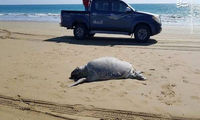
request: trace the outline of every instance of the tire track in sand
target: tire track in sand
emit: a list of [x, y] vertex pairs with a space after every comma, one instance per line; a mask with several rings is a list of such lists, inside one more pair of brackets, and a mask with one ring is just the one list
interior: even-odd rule
[[0, 105], [4, 106], [8, 106], [16, 109], [30, 111], [41, 113], [52, 116], [57, 117], [68, 120], [72, 120], [72, 119], [65, 116], [66, 115], [77, 116], [81, 117], [85, 117], [98, 118], [102, 120], [120, 120], [124, 119], [129, 120], [141, 119], [148, 120], [196, 120], [198, 119], [188, 118], [184, 118], [172, 116], [167, 116], [156, 114], [147, 113], [137, 112], [128, 111], [116, 110], [100, 108], [98, 108], [91, 106], [85, 106], [80, 104], [78, 105], [59, 104], [57, 103], [45, 101], [30, 99], [25, 99], [20, 97], [16, 98], [0, 95]]
[[[28, 40], [39, 40], [37, 39], [43, 40], [43, 39], [55, 37], [56, 36], [50, 35], [46, 35], [34, 34], [24, 33], [16, 32], [12, 32], [8, 30], [4, 29], [0, 29], [0, 38], [3, 39], [8, 39], [23, 40], [27, 40], [28, 37]], [[31, 35], [31, 39], [30, 37]]]
[[6, 39], [10, 37], [11, 33], [10, 31], [6, 30], [0, 29], [0, 38], [2, 39]]
[[[184, 51], [200, 51], [200, 41], [184, 40], [186, 41], [180, 40], [161, 40], [157, 42], [159, 43], [148, 45], [148, 43], [142, 43], [144, 44], [138, 43], [130, 43], [130, 45], [124, 45], [123, 42], [117, 42], [113, 41], [107, 44], [112, 44], [109, 46], [115, 47], [126, 48], [130, 48], [147, 49], [164, 50]], [[56, 38], [56, 36], [50, 35], [45, 35], [33, 34], [16, 32], [12, 32], [4, 29], [0, 29], [0, 39], [6, 39], [23, 40], [35, 41], [37, 40], [39, 42], [47, 41], [49, 39]], [[76, 42], [71, 42], [67, 40], [65, 40], [65, 37], [60, 37], [59, 39], [65, 43], [74, 44], [76, 44]], [[84, 42], [85, 41], [79, 41], [78, 44], [82, 44], [80, 43], [82, 42], [84, 46]], [[85, 42], [88, 42], [87, 39]], [[94, 41], [89, 41], [92, 42]], [[91, 44], [92, 46], [92, 43]]]

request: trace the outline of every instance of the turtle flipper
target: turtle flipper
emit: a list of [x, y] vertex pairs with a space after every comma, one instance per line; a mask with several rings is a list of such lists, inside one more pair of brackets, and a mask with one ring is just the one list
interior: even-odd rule
[[85, 80], [86, 82], [86, 78], [82, 78], [80, 79], [74, 83], [68, 86], [68, 87], [72, 87], [84, 82]]

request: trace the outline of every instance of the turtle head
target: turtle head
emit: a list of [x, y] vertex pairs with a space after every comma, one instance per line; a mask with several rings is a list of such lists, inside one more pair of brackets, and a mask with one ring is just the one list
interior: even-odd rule
[[70, 79], [72, 79], [76, 81], [83, 77], [82, 74], [82, 69], [79, 67], [78, 67], [74, 69], [71, 73]]
[[147, 78], [142, 75], [142, 72], [138, 71], [136, 72], [135, 73], [136, 79], [141, 80], [146, 80]]

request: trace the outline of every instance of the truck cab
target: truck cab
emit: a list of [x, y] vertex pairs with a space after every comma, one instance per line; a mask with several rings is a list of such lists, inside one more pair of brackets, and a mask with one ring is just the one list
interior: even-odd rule
[[161, 32], [161, 21], [159, 15], [156, 15], [151, 13], [139, 12], [135, 10], [129, 5], [123, 1], [121, 0], [92, 0], [91, 4], [90, 5], [89, 11], [62, 11], [61, 14], [61, 26], [66, 27], [69, 29], [74, 29], [74, 35], [76, 39], [83, 39], [86, 37], [91, 37], [98, 33], [117, 34], [121, 34], [130, 35], [134, 34], [136, 40], [140, 42], [145, 42], [149, 40], [150, 36], [151, 36], [155, 35]]

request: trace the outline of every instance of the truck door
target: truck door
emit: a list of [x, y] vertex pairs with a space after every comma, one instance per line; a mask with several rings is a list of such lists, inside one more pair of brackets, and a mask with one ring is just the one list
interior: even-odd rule
[[[131, 28], [133, 20], [133, 14], [130, 9], [129, 6], [122, 1], [118, 0], [112, 0], [111, 5], [111, 11], [112, 11], [109, 17], [109, 20], [112, 26], [111, 27], [115, 32], [115, 30], [117, 31], [126, 32], [130, 32], [131, 30]], [[129, 9], [130, 10], [128, 13], [127, 9]]]
[[111, 27], [110, 23], [109, 18], [111, 11], [110, 3], [109, 0], [93, 0], [91, 8], [90, 21], [91, 29], [94, 30], [98, 30], [105, 31], [109, 30], [110, 26]]

